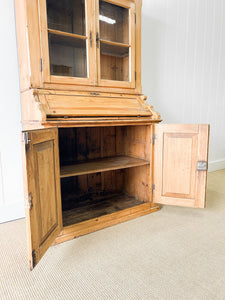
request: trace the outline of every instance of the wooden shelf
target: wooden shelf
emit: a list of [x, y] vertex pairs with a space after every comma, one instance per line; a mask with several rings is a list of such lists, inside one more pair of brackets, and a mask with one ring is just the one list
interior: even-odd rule
[[99, 40], [102, 42], [102, 43], [111, 45], [116, 46], [128, 48], [132, 46], [131, 45], [123, 43], [111, 41], [102, 39]]
[[107, 42], [101, 40], [101, 54], [106, 55], [117, 57], [124, 58], [129, 56], [129, 50], [130, 46], [129, 45], [125, 45], [120, 43], [109, 42], [105, 43]]
[[80, 35], [72, 33], [65, 32], [57, 30], [52, 29], [48, 29], [48, 32], [52, 34], [58, 35], [66, 37], [74, 38], [83, 39], [87, 39], [87, 36]]
[[126, 194], [122, 193], [109, 193], [105, 195], [89, 195], [89, 198], [85, 200], [80, 200], [82, 201], [77, 200], [73, 202], [74, 207], [71, 209], [63, 211], [63, 226], [69, 226], [81, 222], [95, 218], [97, 218], [101, 216], [110, 214], [130, 208], [140, 205], [144, 204], [144, 202], [139, 200], [136, 198]]
[[150, 161], [148, 161], [141, 159], [128, 156], [116, 156], [114, 157], [105, 158], [94, 160], [92, 160], [88, 162], [84, 162], [72, 165], [65, 166], [61, 167], [60, 176], [62, 178], [74, 176], [94, 173], [107, 171], [127, 168], [139, 166], [148, 165]]

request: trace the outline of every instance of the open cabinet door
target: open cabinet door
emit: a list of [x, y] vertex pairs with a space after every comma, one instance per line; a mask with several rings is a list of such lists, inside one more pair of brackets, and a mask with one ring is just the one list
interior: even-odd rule
[[154, 164], [154, 179], [153, 202], [158, 203], [172, 205], [205, 208], [206, 184], [207, 175], [208, 155], [209, 125], [205, 124], [201, 125], [161, 124], [155, 126]]
[[30, 269], [32, 270], [59, 234], [62, 229], [62, 215], [61, 204], [60, 181], [59, 161], [58, 138], [58, 130], [54, 128], [50, 129], [44, 129], [25, 132], [23, 134], [23, 152], [24, 183], [25, 201], [26, 221], [28, 240], [29, 262]]

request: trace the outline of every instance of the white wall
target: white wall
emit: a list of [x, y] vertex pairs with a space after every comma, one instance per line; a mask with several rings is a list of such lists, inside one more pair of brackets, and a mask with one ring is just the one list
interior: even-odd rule
[[0, 222], [2, 222], [25, 216], [24, 214], [22, 180], [21, 157], [20, 146], [21, 116], [20, 103], [19, 86], [18, 63], [16, 45], [15, 18], [14, 15], [14, 1], [12, 0], [0, 1], [0, 35], [1, 39], [0, 54], [0, 127]]
[[154, 104], [155, 109], [160, 112], [165, 123], [210, 123], [211, 127], [210, 146], [209, 156], [210, 162], [210, 170], [225, 168], [225, 0], [143, 0], [142, 41], [142, 74], [143, 92], [150, 97], [149, 103]]
[[[160, 112], [165, 122], [172, 123], [211, 123], [210, 162], [211, 169], [225, 168], [225, 5], [224, 0], [143, 0], [142, 57], [142, 73], [143, 91], [151, 99], [150, 103]], [[10, 220], [24, 216], [20, 143], [21, 118], [20, 105], [18, 68], [14, 12], [14, 0], [2, 1], [0, 5], [0, 32], [1, 36], [0, 59], [0, 88], [1, 92], [0, 103], [0, 222]]]

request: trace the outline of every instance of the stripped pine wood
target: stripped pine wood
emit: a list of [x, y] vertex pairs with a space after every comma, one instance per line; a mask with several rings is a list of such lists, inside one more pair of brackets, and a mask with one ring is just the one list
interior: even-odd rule
[[76, 224], [70, 226], [66, 226], [61, 233], [55, 240], [54, 244], [58, 244], [75, 238], [95, 231], [129, 220], [142, 216], [146, 215], [159, 210], [159, 206], [153, 203], [145, 203], [140, 205], [117, 212], [107, 215], [102, 216], [86, 221]]
[[[60, 126], [60, 123], [65, 125], [65, 127], [69, 126], [68, 123], [70, 122], [75, 126], [80, 123], [88, 122], [92, 123], [97, 122], [99, 126], [103, 122], [109, 121], [111, 116], [114, 119], [123, 120], [130, 118], [134, 122], [141, 123], [144, 119], [148, 122], [158, 122], [162, 119], [159, 114], [155, 112], [153, 108], [147, 105], [145, 101], [146, 97], [143, 96], [115, 94], [84, 92], [37, 90], [29, 90], [21, 94], [22, 102], [23, 119], [31, 122], [39, 120], [44, 125], [52, 126], [52, 121], [59, 121], [58, 125], [55, 122], [55, 126]], [[26, 98], [29, 100], [24, 102], [22, 98]]]
[[32, 131], [27, 134], [27, 139], [30, 140], [29, 145], [26, 144], [26, 140], [24, 140], [24, 146], [26, 149], [26, 169], [24, 169], [25, 182], [27, 182], [27, 187], [25, 190], [27, 214], [26, 217], [28, 232], [29, 256], [29, 264], [31, 270], [39, 262], [41, 258], [58, 235], [62, 229], [62, 214], [60, 188], [59, 166], [58, 137], [57, 129], [44, 129]]
[[[141, 79], [141, 0], [113, 0], [99, 1], [79, 0], [72, 6], [70, 1], [44, 0], [15, 0], [21, 84], [22, 121], [25, 132], [23, 144], [23, 168], [28, 244], [28, 257], [30, 270], [38, 263], [51, 244], [55, 244], [159, 210], [158, 203], [194, 207], [205, 207], [206, 171], [197, 170], [198, 161], [208, 163], [208, 125], [157, 125], [161, 120], [160, 115], [150, 106], [145, 103], [147, 97], [142, 94]], [[111, 18], [112, 24], [107, 23], [102, 16]]]
[[84, 96], [70, 96], [66, 97], [66, 95], [40, 95], [39, 98], [42, 105], [47, 115], [52, 116], [104, 116], [151, 116], [151, 112], [145, 103], [143, 103], [139, 97], [133, 98], [127, 98], [122, 101], [121, 97], [103, 97], [94, 95]]
[[52, 29], [48, 29], [48, 32], [56, 35], [68, 36], [69, 37], [81, 39], [85, 39], [86, 41], [87, 37], [88, 36], [84, 36], [72, 33], [65, 32], [57, 30]]
[[198, 161], [204, 161], [207, 166], [208, 148], [208, 136], [209, 126], [205, 124], [201, 125], [184, 125], [164, 124], [155, 126], [156, 140], [155, 149], [154, 172], [154, 181], [155, 185], [154, 198], [154, 202], [165, 204], [193, 207], [205, 207], [205, 193], [207, 170], [198, 170]]
[[113, 157], [95, 160], [94, 161], [86, 162], [74, 165], [65, 166], [61, 168], [60, 175], [61, 178], [80, 175], [89, 174], [106, 171], [113, 170], [128, 168], [149, 164], [149, 161], [147, 161], [127, 156], [115, 156], [117, 157]]
[[91, 194], [86, 200], [78, 201], [73, 209], [63, 211], [63, 226], [69, 226], [75, 224], [105, 215], [124, 210], [125, 209], [140, 205], [144, 203], [134, 197], [125, 194], [121, 194], [117, 193], [118, 194], [108, 193], [110, 194], [105, 194], [101, 196], [96, 196], [92, 197]]
[[100, 39], [100, 42], [107, 44], [112, 45], [123, 47], [127, 47], [127, 48], [131, 47], [131, 45], [123, 43], [111, 41], [106, 40], [102, 39]]

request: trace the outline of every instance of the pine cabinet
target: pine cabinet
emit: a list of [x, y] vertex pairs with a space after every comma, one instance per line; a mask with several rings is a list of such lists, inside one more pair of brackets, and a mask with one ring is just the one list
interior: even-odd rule
[[157, 211], [160, 204], [173, 205], [201, 208], [205, 207], [205, 195], [207, 171], [209, 126], [205, 124], [160, 124], [161, 116], [145, 103], [146, 98], [141, 91], [141, 76], [140, 48], [141, 0], [67, 0], [63, 1], [49, 0], [16, 0], [17, 30], [20, 67], [23, 132], [22, 136], [23, 150], [23, 169], [29, 262], [30, 270], [36, 265], [50, 246], [130, 219]]

